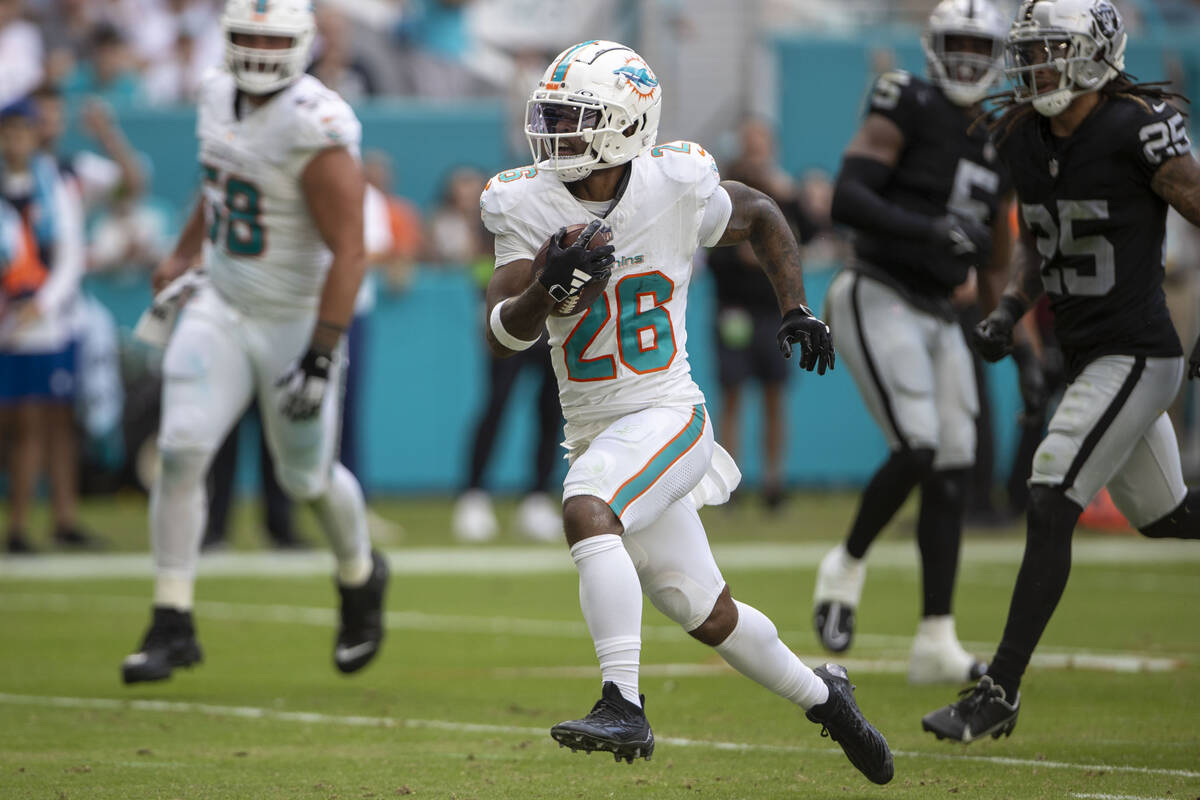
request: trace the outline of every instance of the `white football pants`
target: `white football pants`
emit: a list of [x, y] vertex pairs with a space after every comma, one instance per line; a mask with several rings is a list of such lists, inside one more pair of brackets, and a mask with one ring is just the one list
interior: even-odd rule
[[344, 353], [336, 356], [320, 414], [309, 420], [295, 422], [282, 415], [277, 380], [306, 349], [315, 320], [315, 310], [284, 319], [254, 317], [226, 302], [212, 286], [205, 286], [185, 307], [164, 355], [162, 413], [158, 441], [162, 470], [151, 494], [151, 534], [160, 585], [159, 602], [190, 608], [190, 590], [205, 520], [204, 480], [215, 452], [254, 398], [258, 398], [265, 436], [281, 488], [296, 501], [316, 502], [318, 517], [338, 556], [339, 574], [358, 574], [371, 568], [365, 508], [359, 484], [347, 470], [335, 461], [339, 443], [341, 392]]

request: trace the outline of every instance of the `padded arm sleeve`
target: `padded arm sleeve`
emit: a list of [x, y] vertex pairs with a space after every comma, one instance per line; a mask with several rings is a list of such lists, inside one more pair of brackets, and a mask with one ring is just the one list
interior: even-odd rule
[[892, 169], [878, 160], [859, 156], [849, 156], [844, 159], [837, 179], [832, 205], [833, 220], [861, 231], [907, 239], [927, 240], [932, 237], [933, 218], [907, 210], [885, 199], [882, 195]]

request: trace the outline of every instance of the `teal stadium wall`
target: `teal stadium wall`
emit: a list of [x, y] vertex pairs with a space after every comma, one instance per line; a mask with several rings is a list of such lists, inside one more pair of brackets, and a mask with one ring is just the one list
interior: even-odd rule
[[[466, 272], [426, 269], [405, 294], [382, 292], [371, 325], [362, 426], [363, 483], [372, 492], [444, 492], [457, 490], [464, 477], [474, 417], [483, 400], [485, 363], [479, 290]], [[843, 147], [858, 125], [874, 49], [893, 49], [896, 65], [922, 73], [923, 59], [915, 34], [867, 33], [853, 39], [794, 37], [776, 40], [779, 63], [778, 117], [782, 163], [795, 175], [815, 166], [834, 173]], [[503, 110], [496, 102], [426, 106], [395, 101], [357, 109], [364, 125], [364, 148], [385, 150], [394, 158], [400, 192], [428, 211], [444, 175], [454, 166], [468, 163], [490, 173], [510, 166], [505, 144]], [[794, 370], [789, 394], [787, 478], [792, 484], [818, 487], [862, 484], [885, 455], [885, 442], [867, 414], [847, 370], [840, 368], [821, 378]], [[153, 163], [153, 193], [184, 213], [197, 187], [193, 112], [128, 109], [119, 114], [131, 141]], [[518, 490], [528, 482], [532, 440], [533, 392], [527, 381], [519, 384], [503, 423], [488, 479], [498, 491]], [[711, 286], [702, 275], [693, 286], [688, 313], [689, 351], [694, 372], [715, 414], [719, 400], [715, 379]], [[1190, 86], [1200, 86], [1196, 39], [1179, 32], [1163, 39], [1131, 43], [1127, 67], [1144, 80], [1163, 76], [1164, 52], [1178, 53]], [[1011, 461], [1019, 404], [1014, 371], [1007, 361], [989, 368], [997, 441], [997, 468], [1005, 471]], [[120, 324], [130, 328], [150, 297], [143, 281], [90, 278], [88, 287], [115, 312]], [[758, 483], [760, 431], [756, 392], [746, 398], [745, 449], [739, 460], [749, 484]], [[833, 272], [819, 272], [806, 278], [811, 305], [819, 308]], [[255, 447], [244, 447], [243, 485], [253, 484]], [[686, 136], [686, 132], [663, 131], [665, 139]]]

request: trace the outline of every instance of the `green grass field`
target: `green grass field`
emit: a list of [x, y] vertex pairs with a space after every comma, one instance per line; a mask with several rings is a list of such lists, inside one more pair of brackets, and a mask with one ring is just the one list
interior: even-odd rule
[[[453, 545], [448, 534], [450, 506], [444, 499], [380, 502], [378, 514], [404, 527], [385, 545], [393, 567], [388, 638], [380, 658], [357, 677], [344, 678], [331, 667], [334, 604], [327, 553], [258, 553], [255, 510], [239, 508], [232, 551], [204, 558], [196, 618], [207, 663], [161, 684], [123, 687], [117, 665], [137, 642], [147, 621], [150, 588], [143, 499], [130, 496], [85, 507], [86, 521], [113, 541], [115, 554], [0, 560], [0, 798], [450, 798], [486, 800], [549, 798], [1066, 798], [1190, 800], [1200, 795], [1200, 545], [1144, 541], [1127, 535], [1078, 534], [1071, 583], [1023, 688], [1021, 719], [1012, 738], [964, 746], [937, 741], [919, 729], [920, 715], [953, 699], [957, 687], [909, 687], [903, 671], [919, 604], [910, 508], [874, 550], [860, 616], [860, 639], [846, 660], [861, 704], [896, 752], [896, 779], [885, 788], [868, 784], [797, 709], [738, 675], [646, 604], [642, 687], [659, 745], [652, 760], [630, 765], [558, 749], [546, 732], [554, 722], [584, 714], [599, 694], [598, 670], [578, 608], [576, 575], [564, 547], [529, 545], [512, 536], [480, 548]], [[815, 563], [849, 521], [855, 497], [837, 493], [795, 496], [779, 517], [766, 517], [753, 502], [703, 512], [733, 594], [773, 617], [784, 639], [812, 665], [823, 660], [808, 621]], [[986, 657], [1001, 631], [1020, 554], [1023, 533], [1016, 528], [968, 532], [957, 599], [959, 636]]]

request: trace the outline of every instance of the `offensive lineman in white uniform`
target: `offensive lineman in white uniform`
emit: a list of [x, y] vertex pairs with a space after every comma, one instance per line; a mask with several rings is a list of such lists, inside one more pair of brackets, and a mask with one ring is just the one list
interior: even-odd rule
[[171, 302], [163, 290], [195, 265], [203, 247], [205, 278], [183, 277], [199, 286], [183, 310], [164, 357], [163, 416], [158, 437], [162, 472], [151, 493], [150, 522], [156, 569], [153, 620], [138, 651], [126, 658], [121, 668], [126, 683], [166, 679], [174, 668], [202, 660], [192, 621], [194, 575], [205, 514], [204, 479], [214, 453], [253, 397], [259, 397], [266, 437], [281, 486], [293, 498], [312, 505], [336, 555], [341, 617], [334, 652], [335, 666], [344, 673], [358, 670], [374, 657], [383, 635], [382, 607], [388, 572], [386, 562], [370, 548], [362, 490], [354, 476], [336, 460], [345, 331], [364, 270], [363, 181], [358, 155], [361, 125], [343, 100], [304, 71], [315, 28], [309, 0], [228, 0], [222, 19], [226, 40], [226, 70], [214, 70], [202, 85], [197, 124], [204, 181], [202, 197], [184, 227], [174, 251], [155, 272], [156, 306]]
[[[494, 176], [480, 198], [484, 223], [496, 236], [496, 270], [488, 286], [489, 346], [501, 358], [531, 346], [547, 327], [566, 425], [570, 465], [564, 488], [563, 526], [580, 576], [580, 602], [601, 667], [602, 697], [587, 716], [552, 727], [552, 738], [574, 750], [612, 752], [617, 760], [651, 756], [655, 744], [638, 688], [642, 591], [656, 607], [744, 674], [802, 707], [839, 742], [852, 762], [873, 782], [886, 783], [894, 773], [887, 741], [861, 715], [842, 667], [808, 668], [779, 639], [774, 624], [760, 612], [732, 598], [711, 553], [696, 507], [724, 502], [741, 477], [731, 458], [715, 443], [702, 392], [691, 379], [683, 323], [695, 248], [751, 241], [773, 284], [784, 316], [778, 336], [785, 358], [799, 341], [801, 367], [823, 371], [834, 362], [828, 328], [806, 308], [797, 245], [778, 207], [768, 197], [737, 182], [721, 182], [713, 158], [695, 143], [676, 142], [655, 147], [662, 92], [652, 71], [634, 51], [615, 42], [589, 41], [567, 49], [551, 64], [529, 101], [526, 129], [536, 164]], [[608, 279], [607, 287], [586, 310], [571, 317], [547, 316], [556, 303], [578, 294], [589, 281]], [[573, 246], [560, 247], [565, 225], [589, 222]], [[535, 277], [531, 264], [542, 243], [553, 234], [544, 269]], [[602, 225], [612, 228], [613, 245], [585, 249]]]

